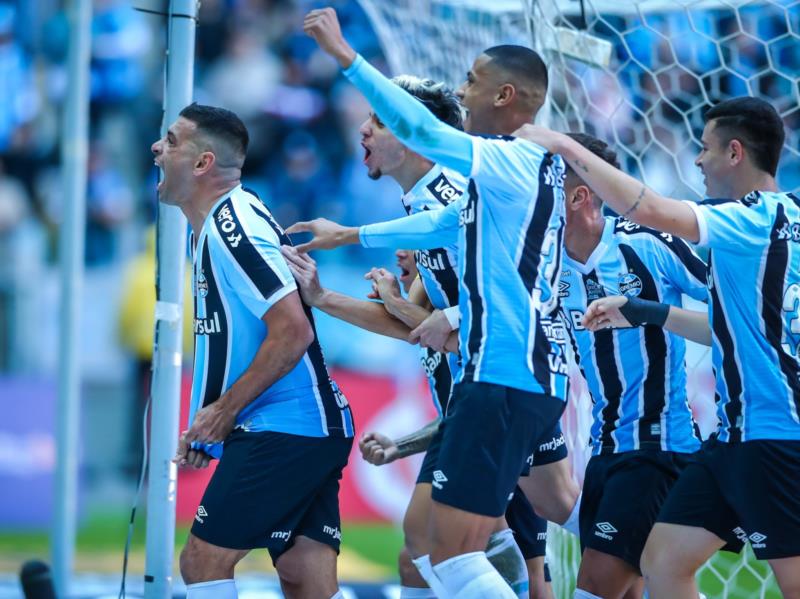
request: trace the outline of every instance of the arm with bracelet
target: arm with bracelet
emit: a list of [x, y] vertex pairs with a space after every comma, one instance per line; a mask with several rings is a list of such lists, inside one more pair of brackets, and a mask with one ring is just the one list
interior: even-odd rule
[[649, 325], [660, 326], [671, 332], [702, 345], [711, 346], [711, 333], [707, 312], [700, 312], [657, 302], [624, 296], [611, 296], [595, 300], [586, 311], [582, 324], [592, 332], [608, 328], [622, 328]]

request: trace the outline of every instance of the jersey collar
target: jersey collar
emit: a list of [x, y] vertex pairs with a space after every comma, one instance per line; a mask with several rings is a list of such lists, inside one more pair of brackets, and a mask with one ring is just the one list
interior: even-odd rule
[[564, 248], [564, 262], [568, 264], [582, 274], [587, 274], [596, 269], [597, 265], [606, 253], [608, 249], [612, 244], [612, 240], [614, 232], [614, 217], [604, 217], [604, 228], [599, 242], [585, 263], [580, 262], [571, 258]]
[[401, 201], [408, 212], [413, 211], [415, 203], [425, 196], [421, 191], [438, 176], [442, 171], [442, 166], [435, 164], [426, 174], [421, 177], [409, 191], [401, 196]]

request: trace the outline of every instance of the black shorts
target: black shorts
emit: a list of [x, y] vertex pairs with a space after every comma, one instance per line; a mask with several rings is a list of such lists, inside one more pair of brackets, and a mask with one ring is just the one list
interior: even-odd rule
[[486, 383], [462, 382], [455, 385], [448, 413], [440, 427], [442, 437], [436, 469], [433, 473], [432, 488], [432, 500], [472, 513], [493, 517], [498, 517], [504, 514], [527, 458], [532, 452], [534, 443], [557, 422], [565, 408], [565, 402], [551, 396], [526, 392], [508, 387]]
[[292, 546], [296, 537], [302, 535], [331, 546], [338, 553], [341, 535], [338, 494], [339, 482], [350, 452], [353, 438], [309, 437], [273, 432], [247, 432], [235, 429], [225, 442], [223, 454], [203, 496], [191, 530], [193, 535], [216, 546], [234, 549], [267, 548], [274, 562]]
[[440, 425], [433, 437], [426, 451], [416, 482], [417, 484], [424, 483], [432, 484], [433, 478], [433, 473], [437, 468], [438, 457], [441, 446], [442, 434], [442, 427]]
[[522, 476], [528, 476], [532, 467], [537, 466], [542, 466], [557, 462], [568, 457], [568, 451], [565, 438], [561, 428], [561, 424], [559, 419], [551, 429], [545, 432], [536, 442], [534, 450], [528, 458], [522, 472]]
[[546, 552], [547, 530], [547, 521], [536, 514], [532, 506], [521, 489], [517, 486], [514, 491], [514, 495], [508, 505], [505, 516], [510, 529], [513, 531], [515, 540], [520, 549], [525, 560], [545, 556]]
[[704, 528], [728, 543], [726, 549], [735, 550], [748, 540], [757, 559], [776, 559], [800, 556], [800, 441], [756, 440], [738, 443], [725, 443], [712, 439], [707, 442], [688, 466], [671, 492], [658, 517], [659, 522]]
[[591, 548], [600, 552], [620, 558], [639, 571], [639, 562], [648, 536], [655, 522], [663, 503], [687, 462], [690, 455], [656, 450], [638, 450], [614, 454], [593, 456], [588, 463], [584, 478], [583, 493], [579, 517], [581, 549]]

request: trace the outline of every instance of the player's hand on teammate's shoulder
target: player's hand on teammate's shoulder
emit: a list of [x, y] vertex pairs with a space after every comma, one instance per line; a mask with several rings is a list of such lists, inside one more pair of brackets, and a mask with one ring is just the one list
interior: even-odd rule
[[358, 227], [346, 227], [324, 218], [318, 218], [310, 221], [302, 221], [294, 224], [286, 229], [286, 234], [294, 234], [303, 232], [312, 233], [312, 239], [307, 242], [295, 246], [296, 251], [304, 253], [317, 249], [333, 249], [347, 244], [358, 243]]
[[436, 351], [442, 352], [446, 351], [445, 347], [449, 337], [453, 329], [451, 325], [443, 311], [436, 309], [416, 328], [412, 330], [409, 336], [409, 342], [414, 344], [418, 343], [423, 347], [430, 348]]
[[399, 283], [396, 276], [384, 268], [372, 268], [369, 272], [365, 274], [364, 278], [372, 281], [373, 288], [373, 292], [368, 295], [373, 299], [380, 299], [385, 302], [401, 299], [402, 297]]
[[296, 281], [303, 299], [308, 306], [317, 306], [324, 293], [324, 290], [320, 284], [316, 262], [312, 258], [306, 254], [299, 252], [292, 246], [285, 245], [281, 247], [281, 251]]
[[385, 435], [375, 432], [370, 432], [361, 436], [359, 440], [359, 448], [362, 454], [363, 459], [369, 463], [377, 466], [387, 464], [395, 461], [398, 457], [398, 450], [395, 442]]
[[632, 327], [631, 323], [620, 313], [620, 308], [628, 302], [627, 296], [607, 296], [593, 301], [589, 306], [583, 317], [583, 325], [590, 331], [595, 332], [603, 329]]
[[530, 141], [552, 152], [558, 152], [559, 142], [563, 136], [563, 134], [553, 131], [545, 127], [531, 124], [525, 124], [513, 133], [514, 136]]
[[303, 26], [305, 33], [311, 37], [317, 42], [321, 49], [337, 60], [343, 68], [349, 67], [357, 55], [342, 35], [341, 29], [336, 12], [333, 8], [328, 7], [320, 9], [311, 10], [305, 17]]

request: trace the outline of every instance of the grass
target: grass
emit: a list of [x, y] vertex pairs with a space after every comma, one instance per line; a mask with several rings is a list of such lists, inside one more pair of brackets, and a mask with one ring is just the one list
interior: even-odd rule
[[[345, 523], [343, 527], [342, 554], [340, 561], [340, 574], [343, 579], [360, 579], [381, 580], [396, 579], [396, 559], [402, 543], [402, 534], [396, 527], [386, 524], [365, 524]], [[719, 553], [703, 568], [698, 576], [699, 589], [710, 599], [779, 599], [781, 595], [766, 563], [756, 561], [748, 547], [743, 555]], [[76, 571], [115, 574], [121, 571], [122, 553], [127, 533], [128, 515], [123, 513], [108, 513], [91, 516], [79, 530], [77, 541]], [[49, 560], [49, 539], [46, 532], [9, 532], [0, 532], [0, 571], [16, 572], [25, 560], [33, 558]], [[144, 571], [145, 523], [144, 514], [140, 514], [135, 527], [132, 545], [130, 573], [135, 575]], [[242, 565], [242, 571], [271, 572], [271, 563], [264, 552], [254, 552]], [[577, 565], [577, 554], [569, 544], [555, 553], [559, 560]], [[176, 557], [188, 533], [188, 526], [179, 526], [176, 531]], [[574, 582], [571, 578], [556, 584], [564, 597]]]
[[[343, 578], [389, 579], [395, 577], [397, 555], [402, 545], [402, 533], [391, 524], [365, 524], [345, 523], [343, 527], [342, 552], [340, 563]], [[80, 572], [117, 573], [121, 571], [124, 546], [128, 530], [128, 514], [117, 512], [91, 515], [78, 530], [76, 553], [76, 570]], [[0, 572], [16, 572], [24, 561], [35, 558], [49, 561], [49, 536], [46, 532], [0, 531]], [[144, 572], [145, 528], [145, 514], [138, 513], [131, 546], [130, 572], [136, 574]], [[255, 552], [243, 565], [243, 570], [258, 571], [271, 571], [271, 564], [265, 552]], [[179, 524], [176, 529], [175, 556], [179, 553], [189, 531], [189, 526]]]

